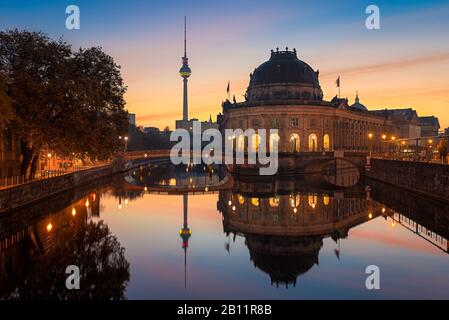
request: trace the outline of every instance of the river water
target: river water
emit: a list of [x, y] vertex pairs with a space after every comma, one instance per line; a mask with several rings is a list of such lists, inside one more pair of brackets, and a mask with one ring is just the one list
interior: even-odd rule
[[[328, 179], [304, 176], [273, 179], [231, 177], [218, 168], [177, 168], [163, 166], [151, 169], [146, 168], [98, 182], [93, 185], [68, 192], [28, 208], [0, 217], [0, 297], [8, 299], [260, 299], [382, 299], [449, 298], [449, 260], [447, 239], [449, 235], [449, 206], [373, 181], [348, 178], [349, 185], [332, 185]], [[68, 290], [66, 268], [70, 264], [80, 269], [80, 290]], [[367, 289], [367, 266], [375, 266], [379, 271], [379, 289]]]

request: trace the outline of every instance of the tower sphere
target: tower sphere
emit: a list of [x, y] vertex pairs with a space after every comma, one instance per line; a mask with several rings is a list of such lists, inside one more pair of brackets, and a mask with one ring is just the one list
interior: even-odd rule
[[185, 78], [189, 78], [191, 74], [191, 70], [189, 66], [186, 64], [185, 64], [181, 67], [179, 72], [181, 77]]

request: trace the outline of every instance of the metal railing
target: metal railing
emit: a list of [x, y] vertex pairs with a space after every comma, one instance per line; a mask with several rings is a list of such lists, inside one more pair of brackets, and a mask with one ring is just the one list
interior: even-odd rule
[[111, 160], [99, 163], [79, 166], [75, 166], [65, 169], [45, 170], [36, 172], [35, 176], [33, 178], [26, 175], [14, 176], [10, 177], [0, 178], [0, 189], [4, 189], [13, 187], [41, 180], [45, 180], [64, 175], [80, 171], [87, 170], [94, 168], [98, 168], [112, 164]]

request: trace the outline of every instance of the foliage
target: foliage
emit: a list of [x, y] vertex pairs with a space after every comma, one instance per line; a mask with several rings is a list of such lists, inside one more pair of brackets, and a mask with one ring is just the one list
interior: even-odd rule
[[0, 115], [1, 113], [0, 122], [0, 131], [13, 117], [13, 112], [11, 102], [6, 92], [6, 80], [0, 73]]
[[445, 158], [448, 154], [448, 149], [447, 140], [442, 138], [437, 147], [437, 149], [440, 155], [440, 157]]
[[7, 78], [6, 91], [12, 104], [14, 118], [10, 122], [16, 134], [21, 137], [23, 161], [21, 165], [21, 174], [33, 173], [38, 158], [43, 148], [55, 149], [59, 154], [102, 159], [107, 158], [121, 146], [117, 136], [127, 131], [127, 113], [123, 96], [126, 90], [120, 72], [120, 67], [116, 65], [112, 57], [106, 54], [98, 47], [73, 52], [70, 45], [62, 40], [53, 40], [43, 33], [13, 30], [0, 33], [0, 75]]

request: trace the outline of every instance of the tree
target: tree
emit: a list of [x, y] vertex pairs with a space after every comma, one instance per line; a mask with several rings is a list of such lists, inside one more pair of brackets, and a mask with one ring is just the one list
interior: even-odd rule
[[70, 47], [62, 41], [52, 41], [45, 35], [41, 33], [13, 30], [15, 31], [0, 32], [0, 73], [8, 78], [7, 89], [8, 94], [13, 104], [15, 118], [12, 122], [15, 131], [21, 138], [21, 146], [23, 158], [21, 165], [21, 174], [26, 174], [33, 161], [37, 162], [39, 153], [45, 143], [49, 143], [51, 138], [50, 131], [51, 125], [65, 108], [61, 105], [61, 101], [64, 97], [64, 93], [60, 88], [65, 82], [63, 78], [64, 65], [70, 57]]
[[444, 161], [448, 154], [448, 149], [447, 140], [445, 139], [441, 139], [437, 147], [437, 149], [439, 153], [441, 160]]
[[13, 112], [11, 102], [6, 92], [6, 80], [0, 73], [0, 114], [2, 115], [0, 118], [0, 130], [4, 128], [6, 125], [13, 117]]
[[121, 146], [117, 136], [127, 131], [127, 113], [123, 96], [126, 90], [122, 80], [119, 67], [114, 63], [113, 58], [104, 53], [100, 48], [82, 49], [76, 52], [72, 52], [71, 46], [62, 40], [54, 41], [43, 33], [13, 30], [0, 33], [0, 74], [8, 79], [6, 90], [11, 101], [14, 117], [11, 122], [16, 132], [21, 138], [21, 146], [23, 158], [20, 169], [21, 173], [34, 176], [39, 156], [43, 148], [52, 149], [63, 155], [76, 155], [81, 158], [102, 159], [107, 158]]
[[[126, 91], [120, 72], [120, 67], [115, 64], [112, 57], [106, 54], [98, 47], [87, 49], [81, 49], [74, 54], [71, 67], [73, 74], [75, 86], [75, 93], [72, 104], [76, 105], [78, 110], [76, 119], [71, 116], [65, 122], [61, 122], [57, 131], [67, 136], [58, 140], [57, 150], [65, 154], [75, 153], [81, 156], [86, 155], [103, 160], [107, 158], [120, 147], [119, 136], [125, 134], [128, 129], [128, 114], [125, 108], [125, 102], [123, 97]], [[71, 130], [65, 130], [67, 126], [71, 126]], [[66, 143], [71, 140], [72, 146]], [[80, 141], [80, 137], [85, 138]]]

